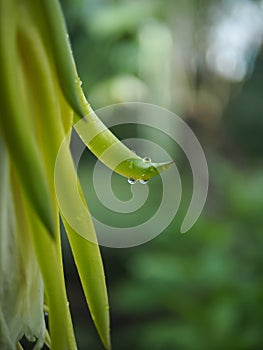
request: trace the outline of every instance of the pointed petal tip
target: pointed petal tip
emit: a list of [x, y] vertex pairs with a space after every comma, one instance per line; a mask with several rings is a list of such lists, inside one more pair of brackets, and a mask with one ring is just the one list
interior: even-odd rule
[[172, 159], [171, 161], [160, 163], [152, 163], [152, 165], [156, 168], [159, 173], [160, 173], [166, 170], [173, 164], [174, 164], [174, 162]]

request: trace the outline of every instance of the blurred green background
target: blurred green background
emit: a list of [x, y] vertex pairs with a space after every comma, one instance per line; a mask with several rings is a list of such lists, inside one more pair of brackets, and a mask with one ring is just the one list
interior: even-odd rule
[[[177, 164], [183, 183], [183, 202], [178, 214], [165, 232], [147, 244], [129, 249], [102, 248], [111, 308], [112, 341], [114, 350], [176, 350], [221, 349], [254, 350], [263, 349], [263, 282], [262, 278], [263, 260], [263, 55], [262, 47], [263, 31], [263, 1], [147, 0], [63, 0], [62, 4], [67, 23], [78, 70], [88, 99], [94, 109], [118, 102], [137, 101], [149, 102], [168, 108], [184, 119], [197, 135], [207, 156], [210, 176], [209, 194], [203, 213], [192, 229], [184, 236], [178, 232], [191, 195], [191, 174], [183, 156], [178, 158]], [[74, 264], [65, 238], [64, 253], [67, 287], [80, 349], [103, 349], [89, 316]], [[95, 160], [87, 151], [80, 166], [80, 176], [92, 211], [103, 214], [89, 181]], [[118, 197], [129, 196], [129, 184], [117, 176], [113, 181]], [[117, 131], [120, 138], [135, 137], [144, 133], [150, 138], [152, 133], [128, 128]], [[158, 179], [149, 186], [151, 191], [158, 190]]]

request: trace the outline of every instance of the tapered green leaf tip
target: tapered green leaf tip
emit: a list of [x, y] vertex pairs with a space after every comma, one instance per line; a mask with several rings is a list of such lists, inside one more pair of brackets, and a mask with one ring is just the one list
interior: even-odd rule
[[156, 176], [169, 168], [174, 162], [170, 161], [161, 163], [154, 163], [148, 158], [132, 158], [124, 161], [119, 164], [114, 170], [116, 172], [128, 178], [132, 178], [135, 180], [142, 180], [146, 181]]

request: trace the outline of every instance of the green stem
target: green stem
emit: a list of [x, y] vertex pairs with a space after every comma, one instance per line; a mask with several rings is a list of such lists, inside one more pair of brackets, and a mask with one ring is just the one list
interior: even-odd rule
[[136, 180], [148, 180], [169, 168], [173, 162], [155, 163], [148, 159], [146, 160], [137, 155], [123, 144], [103, 123], [92, 109], [86, 100], [80, 86], [78, 86], [79, 93], [82, 103], [82, 107], [85, 112], [86, 117], [76, 122], [74, 126], [81, 139], [94, 155], [104, 163], [108, 167], [117, 173], [128, 178], [132, 178]]

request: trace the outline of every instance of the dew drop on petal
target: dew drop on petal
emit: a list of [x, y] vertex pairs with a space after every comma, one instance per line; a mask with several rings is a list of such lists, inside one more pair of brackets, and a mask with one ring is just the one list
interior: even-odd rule
[[147, 184], [148, 182], [148, 180], [139, 180], [140, 184]]
[[151, 158], [147, 157], [144, 157], [143, 160], [145, 163], [150, 163], [151, 162]]
[[134, 184], [138, 181], [132, 178], [129, 178], [128, 181], [129, 184]]

